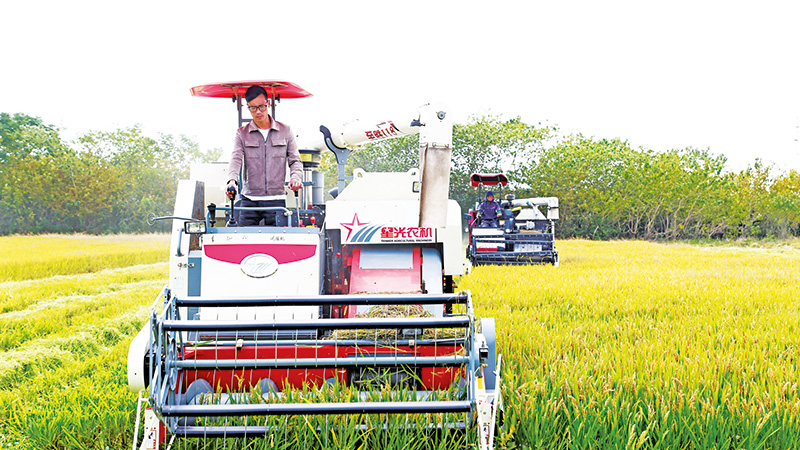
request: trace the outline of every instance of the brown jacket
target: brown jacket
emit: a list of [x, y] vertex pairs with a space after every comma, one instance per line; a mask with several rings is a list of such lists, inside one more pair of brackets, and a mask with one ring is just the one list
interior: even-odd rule
[[266, 143], [254, 122], [250, 122], [237, 130], [234, 148], [231, 157], [228, 168], [228, 180], [234, 180], [239, 181], [239, 172], [243, 165], [241, 194], [248, 196], [281, 195], [285, 193], [284, 184], [286, 177], [286, 167], [288, 162], [292, 179], [302, 181], [302, 174], [303, 166], [293, 133], [288, 125], [271, 119], [271, 129]]

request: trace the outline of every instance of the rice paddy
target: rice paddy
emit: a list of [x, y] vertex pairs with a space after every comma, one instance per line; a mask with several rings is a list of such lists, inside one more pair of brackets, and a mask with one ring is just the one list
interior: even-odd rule
[[[505, 361], [504, 380], [505, 426], [495, 444], [500, 448], [575, 449], [786, 449], [800, 448], [800, 408], [798, 354], [800, 343], [800, 247], [798, 240], [768, 245], [702, 245], [570, 240], [558, 242], [562, 266], [478, 267], [458, 281], [459, 288], [472, 290], [479, 317], [494, 317], [498, 327], [497, 341]], [[127, 389], [126, 358], [128, 343], [145, 321], [151, 303], [167, 279], [167, 236], [17, 236], [0, 238], [0, 355], [0, 449], [114, 449], [131, 448], [137, 396]], [[298, 445], [310, 438], [312, 448], [350, 448], [356, 443], [393, 449], [419, 446], [401, 438], [361, 442], [352, 435], [317, 436], [306, 426], [306, 436], [287, 440]], [[441, 448], [465, 448], [464, 440], [453, 440]]]

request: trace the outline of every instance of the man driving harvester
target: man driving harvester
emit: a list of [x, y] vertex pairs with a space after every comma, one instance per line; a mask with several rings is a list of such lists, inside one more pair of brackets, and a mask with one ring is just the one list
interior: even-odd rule
[[[296, 192], [302, 187], [302, 174], [303, 166], [294, 136], [289, 126], [272, 118], [267, 111], [269, 105], [267, 92], [262, 86], [249, 86], [245, 94], [245, 100], [253, 120], [237, 130], [235, 142], [228, 168], [227, 196], [233, 200], [235, 196], [240, 172], [242, 172], [241, 207], [286, 207], [284, 184], [286, 177], [287, 162], [290, 170], [289, 188]], [[242, 209], [239, 214], [238, 226], [256, 226], [264, 219], [265, 226], [276, 226], [275, 211], [251, 211]]]
[[494, 196], [492, 191], [488, 191], [486, 194], [486, 199], [478, 207], [478, 212], [480, 215], [480, 222], [479, 226], [484, 227], [498, 227], [498, 217], [500, 214], [500, 204], [494, 200]]

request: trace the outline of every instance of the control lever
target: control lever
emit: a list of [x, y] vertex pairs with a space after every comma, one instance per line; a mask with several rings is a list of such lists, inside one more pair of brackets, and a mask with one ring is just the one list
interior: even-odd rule
[[296, 212], [298, 220], [298, 225], [302, 227], [302, 222], [300, 218], [299, 203], [299, 191], [295, 189], [294, 194], [295, 200]]
[[231, 202], [230, 218], [227, 223], [227, 226], [232, 227], [238, 226], [235, 217], [235, 208], [234, 201], [237, 193], [235, 186], [229, 186], [226, 191], [226, 193]]
[[211, 203], [207, 206], [209, 218], [209, 223], [211, 227], [215, 226], [216, 219], [215, 221], [216, 213], [216, 205], [215, 203]]

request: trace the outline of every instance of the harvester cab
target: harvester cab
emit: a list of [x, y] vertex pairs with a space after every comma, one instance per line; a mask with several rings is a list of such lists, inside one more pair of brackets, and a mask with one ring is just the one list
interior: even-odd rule
[[[554, 197], [517, 199], [514, 194], [508, 193], [502, 201], [483, 199], [475, 203], [475, 207], [465, 214], [468, 224], [467, 258], [473, 266], [490, 264], [509, 265], [538, 264], [551, 264], [558, 266], [558, 252], [555, 246], [555, 222], [558, 218], [558, 199]], [[507, 186], [509, 181], [504, 173], [487, 174], [474, 174], [470, 177], [471, 184], [482, 194], [485, 186], [494, 189]], [[495, 191], [489, 192], [496, 195]]]
[[[237, 226], [236, 212], [244, 209], [227, 200], [227, 162], [193, 165], [190, 180], [179, 180], [173, 216], [155, 219], [173, 220], [169, 282], [156, 299], [147, 323], [130, 345], [128, 360], [129, 386], [136, 392], [146, 389], [150, 407], [148, 433], [172, 440], [234, 438], [273, 444], [276, 439], [293, 440], [310, 429], [317, 438], [341, 439], [343, 427], [360, 443], [375, 438], [376, 429], [409, 439], [473, 439], [480, 449], [491, 449], [501, 407], [501, 356], [496, 352], [494, 319], [476, 317], [470, 292], [456, 290], [454, 277], [463, 274], [460, 209], [456, 202], [448, 199], [452, 125], [446, 109], [427, 105], [406, 120], [385, 120], [375, 123], [352, 122], [338, 129], [320, 126], [321, 136], [299, 144], [304, 169], [303, 192], [291, 208], [272, 208], [278, 219], [275, 226]], [[355, 169], [351, 178], [345, 176], [344, 165], [351, 149], [367, 142], [420, 133], [420, 168], [401, 173], [369, 173]], [[265, 86], [273, 109], [278, 100], [312, 95], [298, 86], [284, 81], [246, 81], [193, 87], [193, 95], [234, 99], [242, 125], [242, 94], [251, 84]], [[323, 201], [324, 177], [319, 169], [321, 151], [333, 151], [338, 165], [338, 192], [334, 200]]]

